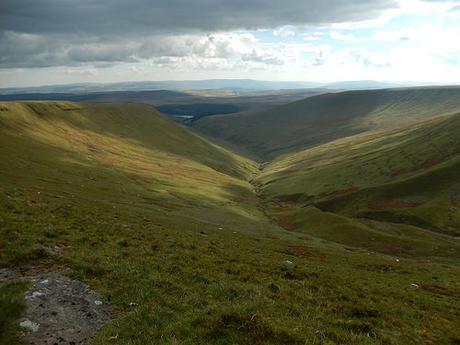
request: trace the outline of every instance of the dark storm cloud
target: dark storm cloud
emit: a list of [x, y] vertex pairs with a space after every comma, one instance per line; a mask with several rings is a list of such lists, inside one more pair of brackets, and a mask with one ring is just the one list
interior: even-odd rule
[[376, 16], [382, 10], [396, 5], [393, 0], [283, 0], [134, 0], [77, 0], [1, 0], [0, 11], [0, 29], [4, 30], [34, 33], [82, 33], [108, 35], [119, 35], [158, 32], [181, 32], [193, 30], [213, 31], [218, 30], [270, 28], [288, 24], [292, 25], [330, 23], [368, 19]]
[[[394, 0], [219, 0], [40, 0], [0, 0], [0, 67], [34, 67], [60, 65], [69, 65], [88, 62], [99, 62], [134, 61], [149, 54], [162, 56], [157, 52], [165, 49], [159, 44], [146, 43], [144, 39], [151, 37], [160, 41], [163, 35], [173, 36], [188, 33], [206, 33], [242, 29], [268, 29], [286, 25], [313, 25], [364, 20], [374, 18], [384, 10], [397, 6]], [[180, 55], [169, 50], [169, 55]], [[186, 54], [187, 49], [179, 46]]]

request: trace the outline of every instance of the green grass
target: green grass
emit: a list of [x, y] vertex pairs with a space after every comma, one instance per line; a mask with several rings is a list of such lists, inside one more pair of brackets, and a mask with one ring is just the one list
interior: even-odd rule
[[459, 191], [460, 182], [458, 175], [459, 170], [460, 136], [460, 115], [453, 115], [423, 122], [413, 126], [395, 131], [372, 132], [339, 140], [278, 159], [267, 166], [256, 180], [266, 201], [280, 201], [309, 205], [314, 204], [324, 210], [336, 212], [349, 216], [416, 225], [431, 230], [455, 235], [460, 227]]
[[458, 236], [460, 226], [457, 194], [458, 186], [458, 172], [460, 168], [460, 159], [457, 157], [428, 171], [410, 178], [399, 181], [361, 190], [342, 197], [326, 201], [319, 204], [321, 208], [331, 210], [340, 211], [345, 214], [418, 225], [433, 231], [441, 232]]
[[[26, 207], [18, 197], [14, 202], [16, 212], [2, 210], [2, 217], [8, 225], [4, 232], [16, 236], [15, 243], [19, 247], [27, 243], [38, 251], [29, 263], [70, 267], [74, 278], [81, 279], [106, 296], [118, 309], [115, 319], [98, 334], [94, 344], [143, 344], [153, 342], [164, 344], [182, 343], [187, 344], [248, 344], [255, 343], [272, 344], [297, 343], [326, 344], [380, 344], [393, 343], [416, 344], [425, 343], [448, 344], [457, 338], [459, 271], [455, 261], [434, 263], [407, 258], [397, 262], [394, 257], [367, 252], [343, 250], [340, 246], [324, 243], [298, 233], [280, 232], [251, 234], [220, 230], [206, 223], [186, 221], [122, 207], [115, 215], [110, 208], [81, 204], [63, 209], [49, 201]], [[63, 257], [54, 257], [39, 253], [40, 248], [56, 244], [65, 248]], [[411, 283], [423, 284], [424, 288], [412, 289]], [[283, 264], [284, 260], [293, 261], [293, 266]], [[130, 302], [138, 303], [136, 307], [129, 307]], [[10, 260], [6, 264], [18, 265]], [[117, 335], [117, 340], [108, 340]]]
[[454, 242], [452, 238], [427, 232], [415, 226], [386, 222], [358, 220], [338, 214], [323, 211], [311, 206], [306, 208], [297, 209], [293, 214], [293, 222], [298, 225], [296, 231], [357, 248], [363, 248], [378, 252], [405, 257], [413, 257], [437, 259], [442, 258], [449, 260], [460, 258], [460, 246]]
[[[198, 137], [159, 115], [150, 107], [138, 105], [97, 105], [56, 102], [38, 103], [0, 103], [0, 267], [19, 267], [37, 265], [58, 269], [67, 267], [71, 277], [84, 281], [107, 298], [116, 308], [112, 321], [97, 333], [93, 344], [454, 344], [460, 341], [458, 326], [460, 279], [458, 256], [444, 252], [457, 248], [445, 241], [443, 235], [430, 235], [415, 227], [375, 228], [382, 225], [364, 223], [309, 207], [310, 216], [295, 213], [294, 226], [305, 217], [311, 224], [288, 232], [271, 220], [275, 212], [287, 212], [291, 218], [292, 209], [263, 206], [248, 181], [256, 173], [256, 164]], [[12, 328], [22, 309], [21, 296], [26, 286], [20, 284], [0, 287], [1, 335], [7, 334], [7, 344], [19, 343]], [[371, 246], [372, 239], [355, 236], [363, 243], [346, 243], [348, 236], [338, 237], [335, 233], [348, 231], [348, 224], [385, 241], [396, 240], [416, 246], [416, 253], [385, 252]], [[46, 249], [58, 245], [62, 250], [62, 255], [53, 255]], [[439, 251], [429, 247], [432, 243], [440, 246]], [[331, 221], [331, 228], [322, 224]]]
[[210, 116], [195, 122], [193, 126], [205, 134], [219, 138], [240, 146], [264, 159], [272, 159], [284, 154], [292, 153], [307, 148], [371, 130], [397, 128], [439, 115], [452, 113], [460, 111], [460, 87], [432, 87], [422, 88], [352, 91], [315, 96], [267, 110], [249, 114], [240, 114], [221, 116]]
[[24, 297], [24, 293], [27, 287], [28, 283], [24, 282], [15, 282], [13, 283], [0, 283], [0, 304], [2, 312], [0, 314], [0, 344], [22, 344], [24, 343], [17, 338], [17, 329], [16, 320], [20, 318], [25, 305]]

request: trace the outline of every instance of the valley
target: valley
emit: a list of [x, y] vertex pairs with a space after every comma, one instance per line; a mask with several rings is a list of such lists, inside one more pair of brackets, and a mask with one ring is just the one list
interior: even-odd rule
[[[164, 103], [113, 100], [95, 101], [33, 100], [0, 103], [0, 268], [60, 272], [89, 285], [115, 308], [110, 321], [95, 334], [92, 344], [404, 344], [455, 344], [459, 342], [460, 292], [460, 210], [459, 187], [460, 89], [453, 87], [334, 92], [273, 104], [258, 104], [234, 114], [208, 114], [186, 127], [159, 113], [155, 107], [197, 104], [195, 100]], [[22, 282], [0, 282], [0, 344], [22, 344], [16, 324], [26, 306], [22, 296], [28, 285]], [[223, 96], [219, 104], [236, 104]]]
[[406, 88], [373, 90], [363, 90], [329, 93], [317, 95], [259, 112], [253, 112], [247, 116], [238, 114], [206, 117], [194, 123], [193, 127], [207, 135], [224, 139], [229, 142], [246, 148], [263, 160], [271, 160], [283, 154], [293, 153], [302, 149], [312, 147], [345, 137], [374, 130], [392, 129], [410, 125], [422, 120], [458, 111], [460, 103], [460, 87], [445, 87]]
[[138, 0], [126, 1], [0, 0], [0, 345], [460, 345], [460, 44], [460, 0], [285, 0], [199, 0]]

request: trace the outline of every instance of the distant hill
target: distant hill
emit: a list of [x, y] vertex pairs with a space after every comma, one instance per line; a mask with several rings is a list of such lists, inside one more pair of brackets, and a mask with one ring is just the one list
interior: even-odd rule
[[172, 90], [246, 90], [257, 91], [272, 90], [291, 89], [314, 88], [318, 87], [322, 84], [311, 82], [283, 81], [269, 81], [246, 79], [214, 79], [210, 80], [194, 80], [172, 81], [146, 81], [130, 82], [108, 83], [107, 84], [97, 83], [66, 84], [62, 85], [49, 85], [32, 87], [0, 88], [0, 94], [33, 93], [77, 93], [100, 92], [125, 91]]
[[105, 103], [116, 102], [143, 103], [153, 105], [163, 113], [173, 116], [190, 116], [193, 120], [210, 115], [252, 111], [264, 109], [275, 106], [292, 102], [310, 96], [325, 93], [326, 89], [287, 89], [285, 90], [250, 91], [202, 91], [184, 92], [165, 90], [135, 91], [84, 92], [66, 93], [28, 93], [0, 94], [0, 101], [50, 101], [92, 102]]
[[352, 91], [319, 95], [264, 111], [241, 115], [213, 116], [204, 118], [194, 123], [194, 127], [205, 134], [223, 139], [236, 145], [243, 147], [266, 160], [281, 155], [328, 142], [340, 138], [372, 130], [397, 128], [434, 116], [451, 113], [460, 109], [460, 87], [429, 87], [425, 88], [412, 88]]
[[131, 91], [168, 90], [184, 91], [185, 90], [217, 90], [240, 91], [257, 91], [280, 90], [295, 89], [318, 88], [341, 89], [368, 89], [409, 86], [422, 86], [418, 83], [409, 82], [401, 83], [394, 83], [368, 80], [360, 81], [348, 81], [329, 83], [324, 83], [305, 81], [275, 81], [244, 79], [212, 79], [210, 80], [181, 80], [159, 81], [141, 81], [110, 83], [83, 83], [56, 85], [50, 85], [26, 87], [20, 87], [0, 88], [0, 94], [35, 93], [79, 93], [98, 92]]
[[153, 104], [154, 103], [160, 103], [166, 100], [178, 102], [181, 101], [191, 101], [196, 98], [192, 95], [181, 92], [165, 90], [154, 90], [152, 91], [124, 91], [102, 92], [76, 93], [30, 93], [0, 94], [0, 101], [26, 101], [43, 100], [47, 101], [51, 100], [58, 101], [85, 102], [132, 102]]
[[407, 83], [397, 83], [385, 82], [369, 80], [364, 80], [360, 81], [348, 81], [336, 82], [323, 85], [323, 87], [330, 89], [353, 90], [376, 89], [393, 88], [407, 86]]

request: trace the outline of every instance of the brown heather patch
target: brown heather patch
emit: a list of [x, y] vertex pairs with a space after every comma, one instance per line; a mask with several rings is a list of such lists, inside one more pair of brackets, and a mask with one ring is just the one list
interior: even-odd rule
[[421, 169], [427, 169], [439, 164], [443, 162], [442, 161], [441, 159], [428, 159], [430, 160], [426, 160], [421, 166]]
[[371, 244], [371, 248], [376, 251], [381, 253], [390, 254], [410, 254], [413, 249], [414, 248], [412, 248], [408, 246], [403, 246], [392, 244], [377, 243], [375, 244]]
[[276, 215], [276, 219], [277, 224], [286, 230], [292, 231], [296, 229], [299, 226], [294, 222], [293, 217], [294, 216], [283, 214], [281, 215]]
[[421, 165], [410, 170], [403, 169], [399, 169], [395, 170], [389, 174], [392, 177], [396, 177], [409, 173], [414, 173], [419, 171], [422, 170], [428, 169], [439, 164], [443, 162], [443, 160], [439, 159], [429, 159], [424, 161]]
[[450, 289], [434, 284], [420, 284], [421, 288], [430, 292], [440, 295], [456, 297], [460, 297], [460, 290], [456, 289]]
[[318, 258], [325, 259], [326, 255], [310, 247], [308, 247], [300, 245], [291, 245], [289, 246], [288, 247], [288, 252], [293, 255], [300, 257]]
[[403, 200], [396, 199], [392, 200], [389, 200], [381, 201], [375, 204], [374, 204], [373, 208], [376, 209], [385, 209], [389, 208], [398, 209], [411, 208], [417, 206], [417, 205], [418, 204], [405, 201]]
[[334, 198], [344, 196], [358, 191], [359, 189], [358, 187], [352, 186], [352, 187], [344, 189], [337, 190], [329, 193], [326, 193], [325, 196], [333, 197]]
[[411, 169], [397, 169], [391, 172], [390, 175], [392, 177], [397, 177], [405, 174], [419, 172], [417, 171], [428, 169], [439, 164], [443, 162], [443, 160], [439, 159], [427, 159], [419, 166], [414, 167]]
[[390, 176], [393, 177], [397, 177], [406, 173], [407, 173], [407, 170], [401, 169], [397, 169], [390, 173]]

